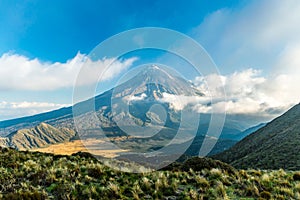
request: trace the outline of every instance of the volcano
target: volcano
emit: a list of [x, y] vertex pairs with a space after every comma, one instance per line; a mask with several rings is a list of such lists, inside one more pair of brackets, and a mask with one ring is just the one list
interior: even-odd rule
[[[138, 147], [142, 151], [156, 150], [169, 143], [176, 135], [179, 130], [184, 133], [182, 138], [185, 142], [192, 134], [193, 138], [197, 134], [197, 139], [188, 152], [197, 155], [197, 150], [205, 137], [210, 118], [210, 116], [201, 115], [201, 125], [196, 119], [200, 114], [195, 112], [191, 109], [185, 112], [186, 121], [182, 124], [182, 110], [175, 109], [172, 101], [165, 101], [165, 97], [172, 97], [175, 102], [177, 97], [200, 98], [205, 98], [205, 96], [192, 82], [188, 81], [179, 75], [174, 71], [154, 65], [143, 68], [132, 77], [113, 88], [93, 98], [76, 104], [72, 107], [63, 108], [49, 112], [27, 117], [4, 121], [0, 122], [0, 135], [4, 138], [10, 134], [21, 129], [30, 129], [42, 123], [46, 123], [56, 128], [67, 128], [70, 130], [76, 130], [83, 127], [89, 132], [88, 136], [92, 138], [97, 137], [97, 130], [101, 129], [105, 136], [109, 138], [128, 138], [122, 141], [122, 147], [129, 149], [134, 146], [134, 148]], [[236, 142], [227, 137], [226, 140], [220, 140], [217, 144], [214, 152], [219, 152], [230, 147]], [[234, 135], [238, 134], [240, 130], [235, 129], [232, 124], [226, 123], [222, 135], [234, 133]], [[76, 127], [74, 122], [73, 111], [77, 110], [77, 117], [83, 122]], [[69, 139], [84, 138], [78, 130], [76, 136]], [[98, 118], [90, 119], [92, 112]], [[94, 105], [95, 110], [91, 110], [88, 105]], [[212, 140], [217, 140], [217, 138], [212, 138]]]

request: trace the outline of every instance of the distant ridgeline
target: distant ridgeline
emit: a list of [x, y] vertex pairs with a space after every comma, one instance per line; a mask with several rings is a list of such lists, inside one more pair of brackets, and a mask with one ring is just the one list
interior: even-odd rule
[[32, 128], [26, 129], [21, 129], [12, 133], [5, 137], [0, 138], [0, 146], [8, 147], [12, 147], [19, 150], [23, 150], [42, 147], [47, 145], [52, 144], [68, 141], [74, 136], [75, 136], [75, 132], [71, 129], [65, 128], [56, 128], [50, 125], [45, 123], [42, 123], [37, 126]]

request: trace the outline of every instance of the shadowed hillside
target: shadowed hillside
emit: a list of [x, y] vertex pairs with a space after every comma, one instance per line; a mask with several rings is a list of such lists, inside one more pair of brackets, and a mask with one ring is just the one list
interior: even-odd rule
[[292, 170], [300, 170], [300, 103], [292, 108], [287, 112], [266, 125], [266, 126], [248, 136], [228, 150], [213, 157], [222, 161], [229, 163], [238, 168], [250, 168], [273, 169], [277, 169], [282, 168]]

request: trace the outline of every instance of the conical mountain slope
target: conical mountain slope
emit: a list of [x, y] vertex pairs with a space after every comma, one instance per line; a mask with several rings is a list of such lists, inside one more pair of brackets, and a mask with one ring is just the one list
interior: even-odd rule
[[[163, 99], [165, 94], [171, 95], [175, 100], [177, 96], [199, 97], [204, 96], [202, 92], [197, 89], [191, 82], [187, 81], [179, 76], [168, 70], [154, 65], [145, 67], [133, 77], [123, 83], [95, 98], [95, 107], [102, 125], [102, 127], [109, 128], [116, 126], [115, 122], [118, 121], [124, 126], [166, 126], [172, 128], [176, 128], [180, 122], [180, 112], [174, 110], [170, 102], [165, 102]], [[76, 112], [78, 109], [80, 114], [83, 113], [88, 112], [86, 105], [91, 105], [91, 102], [83, 102], [75, 106]], [[160, 111], [164, 110], [167, 112], [157, 114], [156, 110], [151, 110], [153, 105], [160, 105]]]
[[[111, 118], [114, 114], [111, 109], [112, 104], [118, 104], [118, 103], [130, 100], [146, 100], [149, 102], [141, 101], [132, 101], [133, 105], [132, 109], [137, 110], [135, 118], [142, 118], [144, 122], [148, 120], [143, 113], [154, 103], [158, 103], [157, 100], [162, 97], [163, 93], [175, 95], [194, 96], [204, 96], [199, 90], [195, 88], [193, 84], [178, 76], [175, 76], [167, 71], [156, 66], [149, 66], [141, 70], [137, 75], [120, 85], [89, 100], [79, 103], [73, 106], [81, 107], [82, 113], [83, 114], [90, 111], [84, 106], [90, 104], [90, 102], [95, 100], [95, 107], [99, 117], [102, 121], [104, 126], [110, 126], [112, 123]], [[36, 126], [42, 122], [45, 122], [56, 127], [65, 127], [74, 129], [73, 120], [72, 107], [69, 107], [61, 109], [39, 114], [32, 116], [9, 120], [0, 122], [0, 136], [6, 136], [15, 131], [25, 128], [30, 128]], [[121, 111], [120, 116], [124, 114]]]
[[213, 157], [215, 158], [233, 165], [238, 168], [250, 168], [273, 169], [277, 169], [281, 168], [293, 170], [300, 170], [300, 103], [292, 108], [287, 112], [266, 125], [266, 126], [248, 136], [228, 150]]

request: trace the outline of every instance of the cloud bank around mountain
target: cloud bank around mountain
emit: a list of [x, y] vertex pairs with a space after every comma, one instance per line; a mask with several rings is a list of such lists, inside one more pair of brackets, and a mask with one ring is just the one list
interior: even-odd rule
[[[204, 77], [202, 76], [197, 77], [192, 81], [205, 96], [202, 97], [198, 96], [183, 96], [168, 94], [164, 93], [161, 101], [170, 103], [175, 110], [181, 110], [187, 107], [192, 107], [192, 109], [200, 113], [210, 113], [215, 112], [220, 113], [225, 109], [227, 114], [242, 114], [259, 115], [272, 118], [281, 114], [289, 108], [300, 101], [299, 85], [293, 85], [299, 80], [284, 74], [272, 77], [266, 77], [262, 76], [262, 72], [254, 69], [247, 69], [247, 70], [236, 72], [227, 76], [214, 74], [209, 75]], [[216, 87], [216, 79], [221, 79], [223, 83], [223, 87]], [[223, 94], [225, 88], [225, 99]]]
[[[300, 96], [299, 92], [300, 86], [294, 87], [294, 83], [300, 80], [293, 79], [292, 76], [282, 74], [272, 77], [264, 77], [260, 71], [252, 69], [248, 69], [243, 71], [234, 73], [230, 75], [220, 77], [223, 81], [226, 94], [226, 101], [216, 102], [217, 106], [225, 106], [228, 114], [251, 114], [277, 116], [282, 113], [292, 106], [300, 102]], [[219, 98], [221, 93], [222, 88], [215, 88], [213, 83], [217, 75], [210, 75], [206, 77], [197, 77], [195, 81], [199, 88], [207, 94], [212, 96], [212, 98]]]

